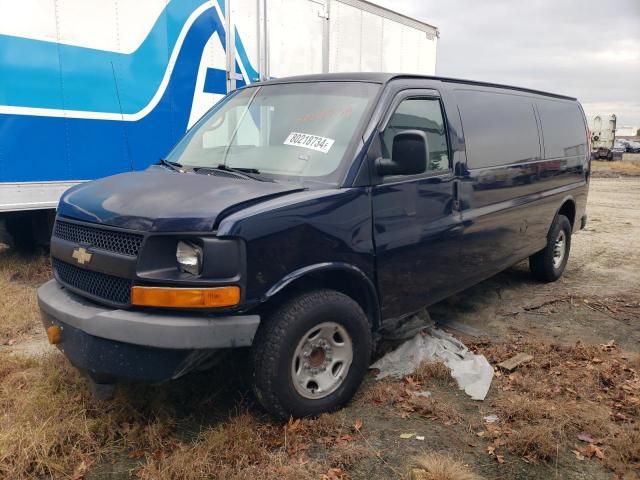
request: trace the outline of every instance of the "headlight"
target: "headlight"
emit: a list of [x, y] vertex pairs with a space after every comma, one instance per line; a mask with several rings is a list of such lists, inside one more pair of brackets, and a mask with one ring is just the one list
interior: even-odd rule
[[203, 256], [201, 248], [189, 242], [179, 241], [177, 247], [176, 254], [176, 258], [181, 270], [198, 276], [201, 272], [202, 266], [202, 258]]

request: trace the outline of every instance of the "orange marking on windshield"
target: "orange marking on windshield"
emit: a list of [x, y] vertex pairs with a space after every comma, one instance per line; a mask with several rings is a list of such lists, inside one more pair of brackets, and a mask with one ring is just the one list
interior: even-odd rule
[[341, 108], [330, 108], [315, 112], [305, 114], [297, 118], [296, 121], [298, 123], [304, 123], [324, 120], [335, 117], [350, 118], [353, 113], [351, 104]]

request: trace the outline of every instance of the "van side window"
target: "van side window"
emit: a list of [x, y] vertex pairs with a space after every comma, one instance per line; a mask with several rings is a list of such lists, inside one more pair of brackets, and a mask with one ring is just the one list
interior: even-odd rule
[[392, 116], [383, 134], [383, 153], [387, 159], [391, 157], [393, 138], [395, 134], [405, 130], [419, 130], [424, 131], [427, 137], [430, 155], [430, 161], [426, 171], [433, 172], [449, 170], [449, 156], [441, 104], [438, 99], [428, 98], [410, 98], [401, 102]]
[[544, 142], [545, 158], [549, 159], [585, 155], [587, 150], [587, 135], [583, 115], [576, 103], [567, 101], [539, 99], [536, 102], [541, 119]]
[[456, 90], [466, 146], [468, 167], [472, 169], [483, 168], [526, 162], [541, 159], [541, 147], [533, 101], [525, 96], [474, 90]]

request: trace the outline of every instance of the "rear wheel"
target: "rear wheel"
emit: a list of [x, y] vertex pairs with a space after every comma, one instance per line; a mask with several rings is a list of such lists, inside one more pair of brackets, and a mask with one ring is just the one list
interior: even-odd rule
[[555, 218], [547, 237], [547, 244], [544, 249], [529, 257], [529, 264], [532, 275], [537, 279], [546, 282], [551, 282], [555, 281], [561, 277], [563, 273], [567, 263], [570, 251], [571, 241], [571, 225], [567, 217], [559, 214]]
[[253, 382], [254, 391], [258, 400], [267, 411], [280, 418], [312, 416], [339, 408], [349, 401], [356, 392], [369, 365], [372, 338], [370, 326], [366, 316], [358, 304], [348, 296], [332, 290], [315, 290], [294, 297], [264, 319], [257, 333], [252, 350]]

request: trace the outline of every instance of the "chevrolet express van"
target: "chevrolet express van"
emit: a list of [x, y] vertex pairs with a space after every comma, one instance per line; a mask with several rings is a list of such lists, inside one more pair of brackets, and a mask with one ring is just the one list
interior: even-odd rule
[[590, 167], [587, 126], [581, 105], [573, 98], [515, 87], [435, 77], [363, 73], [318, 75], [271, 80], [234, 91], [207, 113], [159, 164], [144, 171], [113, 176], [70, 188], [60, 200], [50, 248], [55, 278], [39, 288], [39, 302], [49, 338], [90, 380], [95, 392], [106, 398], [119, 381], [165, 381], [202, 367], [220, 349], [250, 347], [255, 396], [266, 410], [279, 417], [315, 415], [342, 406], [354, 395], [368, 367], [375, 333], [384, 325], [422, 309], [528, 258], [533, 277], [548, 282], [559, 279], [567, 263], [573, 233], [584, 227]]

